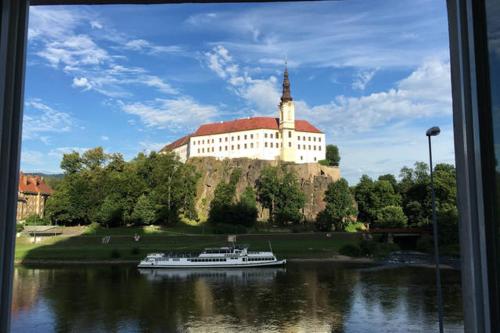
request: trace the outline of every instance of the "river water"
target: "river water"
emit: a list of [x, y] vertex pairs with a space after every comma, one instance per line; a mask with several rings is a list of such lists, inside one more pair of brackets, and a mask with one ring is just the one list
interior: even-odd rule
[[[434, 281], [434, 270], [425, 268], [385, 268], [324, 262], [311, 263], [287, 263], [286, 268], [230, 270], [142, 270], [126, 265], [100, 266], [19, 267], [15, 269], [12, 321], [12, 332], [253, 332], [354, 332], [437, 332], [437, 324]], [[463, 320], [459, 271], [443, 270], [443, 276], [446, 332], [463, 332]]]

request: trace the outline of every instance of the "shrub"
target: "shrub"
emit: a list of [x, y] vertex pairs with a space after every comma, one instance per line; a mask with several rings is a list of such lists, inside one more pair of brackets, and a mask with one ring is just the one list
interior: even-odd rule
[[387, 206], [377, 211], [376, 216], [376, 226], [384, 228], [389, 228], [406, 227], [408, 220], [404, 213], [402, 208], [399, 206]]
[[397, 244], [389, 243], [385, 243], [374, 241], [364, 240], [359, 243], [360, 253], [362, 256], [375, 257], [385, 257], [390, 253], [399, 250], [399, 246]]
[[23, 231], [24, 230], [24, 226], [22, 224], [18, 223], [16, 223], [16, 232], [19, 233]]
[[49, 225], [51, 224], [49, 219], [39, 217], [39, 216], [35, 214], [27, 217], [24, 222], [26, 226], [27, 225]]
[[422, 235], [417, 241], [416, 246], [417, 250], [422, 252], [431, 253], [433, 252], [433, 238], [429, 235]]
[[354, 223], [350, 223], [345, 227], [345, 231], [348, 232], [355, 233], [353, 232], [361, 231], [365, 229], [364, 224], [360, 222], [352, 222]]
[[347, 256], [356, 257], [360, 256], [361, 254], [360, 247], [356, 245], [352, 244], [346, 244], [339, 249], [339, 254]]
[[131, 254], [134, 255], [139, 255], [140, 253], [140, 249], [136, 247], [135, 247], [131, 249]]
[[118, 250], [114, 249], [111, 252], [111, 258], [113, 259], [117, 259], [121, 257], [121, 253]]

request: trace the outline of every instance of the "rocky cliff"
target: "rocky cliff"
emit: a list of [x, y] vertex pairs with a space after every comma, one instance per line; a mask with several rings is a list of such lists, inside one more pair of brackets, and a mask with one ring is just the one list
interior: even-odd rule
[[[231, 172], [236, 168], [240, 168], [242, 172], [240, 179], [237, 185], [237, 197], [247, 186], [251, 186], [255, 189], [256, 183], [263, 168], [270, 165], [276, 166], [281, 162], [275, 161], [266, 161], [242, 158], [238, 159], [233, 159], [217, 160], [214, 158], [193, 158], [186, 162], [195, 166], [201, 176], [197, 189], [196, 208], [201, 219], [206, 219], [211, 200], [213, 199], [215, 188], [220, 181], [228, 181]], [[340, 178], [340, 171], [338, 167], [329, 167], [314, 163], [307, 164], [286, 164], [285, 167], [292, 171], [297, 175], [302, 190], [306, 196], [306, 204], [303, 213], [307, 220], [313, 221], [318, 213], [323, 210], [325, 205], [323, 201], [324, 193], [330, 183]], [[259, 219], [268, 219], [268, 210], [259, 208]]]

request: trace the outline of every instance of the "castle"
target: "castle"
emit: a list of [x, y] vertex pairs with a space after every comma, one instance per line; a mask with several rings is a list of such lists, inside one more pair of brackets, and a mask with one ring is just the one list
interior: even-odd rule
[[287, 69], [285, 67], [281, 100], [279, 107], [279, 118], [269, 117], [252, 117], [202, 125], [193, 133], [183, 137], [165, 146], [160, 152], [174, 151], [183, 162], [192, 157], [214, 157], [218, 159], [245, 158], [265, 160], [278, 160], [300, 164], [305, 163], [315, 163], [325, 158], [326, 153], [325, 134], [306, 120], [296, 120], [294, 103], [290, 91], [290, 83]]
[[37, 215], [42, 218], [44, 215], [46, 201], [49, 196], [53, 194], [52, 188], [44, 181], [43, 177], [38, 176], [26, 175], [21, 172], [19, 177], [17, 211], [17, 220], [20, 221], [32, 215]]

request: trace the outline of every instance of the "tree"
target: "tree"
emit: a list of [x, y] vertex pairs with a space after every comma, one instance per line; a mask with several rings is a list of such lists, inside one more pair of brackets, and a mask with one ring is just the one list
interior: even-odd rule
[[332, 166], [339, 166], [340, 158], [339, 150], [337, 146], [330, 144], [326, 146], [326, 155], [325, 160], [320, 161], [321, 164]]
[[252, 226], [256, 223], [258, 214], [257, 206], [256, 195], [252, 187], [248, 186], [244, 190], [238, 203], [233, 207], [235, 218], [235, 222], [248, 227]]
[[391, 174], [385, 174], [378, 177], [379, 182], [381, 180], [383, 180], [388, 181], [392, 186], [394, 190], [395, 193], [398, 193], [398, 182], [395, 176]]
[[326, 206], [324, 210], [319, 215], [317, 223], [320, 230], [329, 230], [333, 224], [336, 230], [344, 230], [346, 226], [354, 215], [355, 216], [357, 212], [354, 206], [354, 199], [350, 191], [348, 183], [345, 179], [342, 178], [337, 181], [329, 184], [324, 199]]
[[138, 199], [134, 207], [133, 211], [131, 215], [131, 219], [136, 223], [141, 224], [147, 224], [145, 225], [153, 224], [156, 220], [156, 216], [154, 203], [150, 199], [146, 194], [142, 194]]
[[375, 222], [377, 227], [386, 228], [391, 228], [406, 227], [407, 223], [407, 218], [403, 211], [403, 209], [399, 206], [388, 205], [382, 208], [377, 211], [376, 218]]
[[74, 151], [73, 152], [66, 154], [63, 155], [60, 165], [61, 168], [65, 174], [73, 174], [78, 172], [81, 171], [82, 167], [82, 160], [79, 153]]
[[279, 197], [280, 189], [280, 181], [278, 172], [280, 168], [276, 167], [268, 166], [262, 169], [259, 179], [257, 181], [257, 191], [258, 201], [261, 203], [262, 207], [269, 209], [269, 215], [273, 218], [277, 198]]
[[234, 169], [231, 174], [228, 182], [222, 181], [218, 184], [214, 192], [214, 197], [210, 204], [209, 216], [208, 221], [212, 223], [238, 223], [236, 214], [235, 213], [236, 186], [241, 174], [241, 169]]
[[305, 196], [301, 189], [297, 178], [293, 173], [286, 171], [281, 179], [279, 186], [279, 190], [274, 211], [274, 221], [279, 224], [298, 223], [303, 219], [302, 210], [305, 204]]
[[355, 187], [354, 192], [355, 199], [358, 205], [358, 219], [365, 222], [371, 222], [373, 219], [371, 205], [372, 207], [371, 198], [371, 194], [373, 190], [374, 184], [373, 180], [367, 175], [362, 175], [359, 182]]

